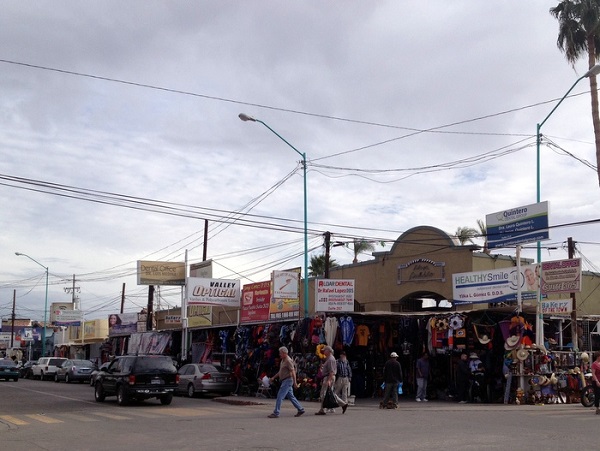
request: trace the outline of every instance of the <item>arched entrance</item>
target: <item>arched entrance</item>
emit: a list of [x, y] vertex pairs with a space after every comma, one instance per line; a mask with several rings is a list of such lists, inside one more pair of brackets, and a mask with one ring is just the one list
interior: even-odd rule
[[411, 312], [434, 311], [449, 311], [454, 310], [453, 304], [443, 296], [438, 293], [427, 291], [415, 291], [402, 298], [396, 303], [391, 305], [393, 312]]

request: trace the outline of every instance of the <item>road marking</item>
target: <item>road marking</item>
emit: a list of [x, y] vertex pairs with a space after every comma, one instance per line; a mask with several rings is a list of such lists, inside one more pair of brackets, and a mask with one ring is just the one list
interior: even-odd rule
[[164, 416], [156, 413], [151, 413], [139, 411], [134, 411], [128, 410], [127, 413], [128, 415], [132, 415], [141, 417], [146, 418], [161, 418]]
[[21, 420], [13, 416], [9, 415], [0, 415], [0, 419], [1, 419], [9, 423], [16, 425], [28, 425], [29, 423], [23, 420]]
[[31, 419], [44, 423], [49, 424], [64, 423], [64, 421], [50, 417], [46, 416], [43, 414], [27, 414], [25, 416]]
[[61, 413], [60, 416], [63, 417], [82, 422], [95, 422], [100, 421], [99, 419], [91, 418], [88, 417], [81, 414], [65, 413]]
[[188, 408], [179, 408], [164, 408], [160, 410], [161, 413], [169, 415], [181, 417], [198, 416], [202, 416], [208, 413], [196, 409]]
[[90, 412], [91, 415], [94, 415], [117, 420], [130, 420], [131, 418], [129, 417], [118, 415], [100, 412]]

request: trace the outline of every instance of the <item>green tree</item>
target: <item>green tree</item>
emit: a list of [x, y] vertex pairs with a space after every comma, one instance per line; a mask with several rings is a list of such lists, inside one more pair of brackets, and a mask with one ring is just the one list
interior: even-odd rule
[[[557, 42], [559, 49], [564, 53], [567, 60], [572, 66], [582, 57], [587, 56], [589, 69], [593, 67], [600, 54], [600, 2], [596, 0], [563, 0], [555, 7], [550, 9], [550, 13], [559, 21], [559, 32]], [[591, 94], [593, 128], [594, 128], [599, 184], [600, 182], [600, 120], [598, 102], [598, 90], [596, 76], [590, 73], [589, 79]]]
[[474, 244], [473, 238], [477, 236], [478, 234], [474, 228], [465, 226], [466, 227], [458, 227], [455, 233], [456, 238], [457, 238], [461, 245], [464, 245], [468, 243]]
[[[313, 255], [310, 257], [309, 276], [314, 277], [323, 277], [325, 274], [325, 253], [320, 255]], [[335, 268], [335, 267], [339, 266], [334, 259], [329, 259], [329, 269]]]
[[357, 258], [360, 253], [371, 252], [375, 250], [375, 245], [371, 242], [367, 241], [364, 239], [354, 239], [352, 244], [353, 248], [354, 256], [353, 263], [358, 263], [358, 258]]
[[488, 247], [487, 228], [485, 223], [483, 220], [479, 219], [477, 221], [478, 232], [480, 235], [484, 240], [483, 252], [489, 255], [490, 253], [490, 249], [489, 251]]

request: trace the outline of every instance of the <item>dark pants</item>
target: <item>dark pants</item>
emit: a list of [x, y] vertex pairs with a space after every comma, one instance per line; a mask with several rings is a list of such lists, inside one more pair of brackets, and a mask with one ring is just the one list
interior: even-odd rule
[[600, 408], [600, 386], [597, 385], [599, 384], [593, 383], [594, 393], [595, 398], [594, 403], [594, 404], [596, 408]]
[[468, 390], [469, 386], [469, 380], [458, 380], [456, 381], [457, 397], [457, 401], [467, 401]]

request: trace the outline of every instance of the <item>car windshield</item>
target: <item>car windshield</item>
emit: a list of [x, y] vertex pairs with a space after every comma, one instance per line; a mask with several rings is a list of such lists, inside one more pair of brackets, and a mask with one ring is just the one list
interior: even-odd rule
[[175, 368], [173, 364], [171, 359], [167, 357], [138, 357], [135, 364], [135, 371], [146, 371], [169, 372], [175, 372]]
[[73, 366], [82, 367], [92, 367], [94, 366], [92, 362], [87, 360], [73, 360]]
[[48, 363], [48, 365], [60, 366], [65, 360], [66, 359], [60, 358], [56, 358], [54, 359], [50, 359]]
[[17, 366], [15, 362], [10, 359], [1, 359], [0, 362], [0, 367], [7, 368], [12, 368]]

